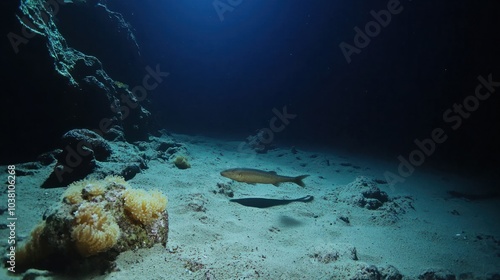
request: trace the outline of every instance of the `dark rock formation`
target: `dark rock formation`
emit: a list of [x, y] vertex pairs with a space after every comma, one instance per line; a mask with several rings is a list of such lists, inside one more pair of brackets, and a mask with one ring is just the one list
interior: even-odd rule
[[[143, 106], [147, 98], [142, 91], [141, 82], [145, 76], [157, 70], [154, 66], [145, 66], [140, 59], [140, 52], [131, 27], [120, 13], [111, 10], [101, 1], [75, 1], [71, 3], [60, 0], [53, 1], [39, 0], [13, 1], [9, 7], [8, 26], [5, 27], [10, 49], [6, 50], [11, 53], [3, 63], [5, 79], [11, 81], [4, 90], [10, 97], [6, 106], [19, 117], [9, 117], [10, 133], [13, 137], [8, 138], [5, 146], [15, 146], [16, 149], [9, 149], [2, 159], [7, 165], [13, 162], [32, 161], [39, 154], [55, 148], [60, 135], [75, 127], [82, 127], [94, 130], [99, 130], [104, 134], [118, 129], [121, 133], [122, 140], [133, 141], [147, 138], [149, 123], [149, 113]], [[43, 135], [38, 141], [31, 141], [32, 135]], [[104, 49], [100, 43], [102, 38], [109, 39]], [[164, 73], [160, 71], [160, 76], [150, 82], [157, 82]], [[120, 81], [126, 81], [131, 87]]]
[[54, 166], [54, 171], [42, 186], [45, 187], [53, 187], [64, 186], [70, 183], [84, 178], [88, 175], [92, 173], [103, 176], [113, 174], [122, 176], [128, 180], [132, 178], [143, 169], [146, 168], [146, 164], [142, 156], [137, 152], [137, 148], [133, 145], [129, 143], [121, 141], [108, 141], [96, 132], [86, 129], [73, 129], [64, 134], [61, 140], [61, 148], [55, 157], [57, 161]]
[[137, 174], [148, 168], [148, 162], [152, 160], [157, 160], [167, 162], [180, 155], [185, 155], [189, 154], [186, 148], [181, 143], [176, 143], [173, 139], [150, 137], [148, 141], [142, 141], [131, 143], [115, 139], [122, 139], [120, 130], [116, 129], [108, 134], [100, 135], [93, 131], [85, 129], [74, 129], [64, 134], [62, 138], [60, 147], [54, 151], [40, 156], [40, 162], [35, 164], [47, 165], [52, 164], [54, 169], [52, 173], [42, 186], [46, 188], [65, 186], [75, 181], [83, 179], [90, 175], [96, 178], [103, 178], [108, 175], [118, 175], [123, 177], [127, 180], [131, 179]]

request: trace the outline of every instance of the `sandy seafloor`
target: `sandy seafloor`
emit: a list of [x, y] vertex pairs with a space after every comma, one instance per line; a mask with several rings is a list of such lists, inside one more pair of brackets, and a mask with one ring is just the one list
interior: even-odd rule
[[[491, 276], [500, 272], [500, 204], [498, 199], [469, 200], [449, 197], [448, 190], [483, 193], [493, 184], [472, 178], [435, 171], [424, 166], [419, 168], [403, 183], [391, 187], [381, 181], [384, 171], [396, 172], [397, 161], [379, 161], [359, 155], [317, 150], [299, 146], [294, 154], [290, 147], [282, 147], [254, 157], [238, 152], [239, 141], [221, 141], [207, 138], [176, 136], [187, 148], [187, 156], [192, 167], [184, 170], [178, 169], [170, 162], [155, 160], [148, 163], [148, 168], [128, 182], [135, 188], [159, 189], [168, 196], [169, 234], [167, 249], [161, 246], [122, 253], [116, 260], [118, 271], [103, 275], [87, 275], [81, 279], [370, 279], [370, 271], [377, 270], [389, 275], [396, 269], [403, 275], [403, 279], [416, 279], [427, 271], [440, 275], [451, 273], [462, 279], [498, 279]], [[43, 189], [39, 187], [51, 171], [51, 167], [47, 166], [31, 175], [17, 177], [17, 234], [21, 239], [26, 237], [48, 208], [59, 200], [64, 188]], [[280, 174], [292, 176], [310, 174], [305, 180], [306, 188], [291, 183], [285, 183], [278, 187], [260, 184], [254, 185], [234, 182], [219, 175], [223, 169], [245, 167], [276, 171]], [[370, 210], [352, 203], [352, 199], [360, 196], [359, 184], [372, 184], [388, 194], [391, 201], [377, 210]], [[235, 198], [250, 198], [293, 199], [309, 195], [315, 198], [309, 203], [298, 202], [267, 208], [247, 207], [231, 201], [228, 195], [232, 189]], [[2, 245], [6, 245], [8, 229], [1, 229], [0, 234]], [[37, 279], [62, 279], [67, 278], [49, 274]], [[13, 278], [2, 271], [0, 279]], [[0, 198], [6, 200], [5, 191]], [[0, 216], [6, 222], [5, 213]]]

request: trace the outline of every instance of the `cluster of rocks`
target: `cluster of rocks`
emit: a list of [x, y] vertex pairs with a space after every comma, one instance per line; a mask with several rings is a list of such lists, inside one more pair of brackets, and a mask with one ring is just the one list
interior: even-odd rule
[[391, 265], [379, 266], [369, 264], [359, 260], [357, 250], [353, 245], [346, 243], [327, 243], [316, 247], [309, 250], [307, 256], [320, 264], [329, 265], [333, 265], [335, 272], [335, 279], [364, 280], [398, 280], [407, 279], [430, 280], [455, 280], [460, 279], [465, 280], [472, 279], [495, 280], [500, 279], [500, 274], [493, 274], [480, 278], [472, 273], [463, 273], [458, 276], [447, 270], [439, 269], [426, 269], [419, 274], [412, 277], [401, 274], [397, 268]]
[[307, 257], [309, 257], [320, 263], [327, 264], [333, 263], [336, 267], [335, 271], [339, 273], [338, 277], [343, 277], [343, 279], [358, 280], [378, 280], [382, 279], [393, 280], [399, 280], [403, 279], [403, 275], [393, 266], [389, 265], [383, 267], [379, 267], [359, 261], [356, 248], [350, 244], [344, 243], [330, 243], [328, 244], [323, 244], [311, 250]]
[[218, 182], [216, 185], [217, 187], [218, 188], [212, 191], [215, 194], [221, 194], [226, 196], [230, 198], [234, 197], [234, 191], [232, 187], [232, 182], [228, 183], [224, 183]]
[[406, 213], [410, 210], [414, 210], [413, 203], [413, 198], [410, 196], [398, 196], [390, 197], [386, 192], [381, 190], [378, 185], [386, 183], [379, 180], [364, 176], [358, 176], [355, 180], [344, 187], [337, 190], [334, 195], [334, 199], [338, 202], [342, 202], [361, 208], [370, 210], [370, 218], [374, 223], [384, 225], [396, 223], [399, 219], [399, 216]]
[[42, 187], [52, 187], [65, 186], [72, 182], [82, 179], [91, 174], [96, 177], [104, 177], [111, 174], [121, 176], [128, 180], [132, 178], [138, 173], [148, 168], [148, 162], [152, 160], [169, 161], [181, 154], [187, 154], [186, 148], [181, 144], [176, 142], [170, 138], [161, 138], [150, 136], [148, 141], [142, 141], [131, 143], [124, 140], [123, 133], [117, 128], [102, 136], [96, 132], [86, 129], [74, 129], [69, 131], [62, 136], [60, 149], [44, 154], [39, 157], [39, 163], [33, 163], [35, 169], [39, 165], [54, 165], [53, 172], [44, 183]]
[[[132, 27], [119, 12], [111, 10], [104, 1], [59, 1], [31, 0], [18, 2], [16, 10], [12, 19], [17, 19], [16, 32], [10, 32], [12, 47], [17, 56], [6, 64], [4, 71], [12, 68], [15, 62], [22, 65], [36, 59], [40, 64], [34, 72], [17, 69], [10, 77], [16, 79], [11, 85], [19, 84], [22, 80], [26, 85], [12, 104], [19, 104], [16, 108], [19, 114], [26, 116], [23, 120], [12, 118], [12, 127], [22, 126], [23, 135], [38, 135], [48, 130], [55, 132], [46, 134], [34, 141], [28, 137], [11, 137], [14, 145], [23, 146], [30, 145], [30, 149], [17, 149], [21, 151], [9, 153], [8, 162], [32, 160], [32, 155], [52, 148], [54, 143], [61, 134], [75, 127], [96, 128], [103, 130], [118, 128], [121, 134], [124, 130], [128, 141], [145, 140], [151, 130], [151, 114], [146, 108], [148, 102], [147, 93], [155, 89], [169, 74], [161, 71], [159, 65], [145, 67]], [[50, 92], [49, 99], [58, 102], [30, 102], [37, 105], [28, 105], [26, 101], [36, 97], [42, 92]], [[102, 38], [106, 38], [107, 48], [98, 48], [88, 49], [88, 43], [92, 42], [96, 46], [100, 44]], [[23, 51], [25, 43], [36, 34], [37, 39], [32, 42], [28, 51]], [[116, 77], [135, 84], [128, 85], [117, 80]], [[26, 125], [25, 119], [35, 119], [32, 124]], [[118, 48], [123, 51], [109, 52], [108, 50]], [[40, 87], [41, 82], [51, 85], [47, 87]], [[113, 68], [113, 73], [107, 72], [114, 65], [121, 65]], [[43, 123], [50, 124], [50, 129], [43, 127]], [[89, 50], [91, 54], [83, 53], [82, 49]], [[44, 113], [40, 113], [39, 108], [45, 108]], [[68, 135], [68, 141], [75, 137]]]
[[341, 201], [363, 208], [370, 210], [377, 210], [385, 204], [390, 201], [388, 194], [378, 188], [377, 183], [372, 179], [368, 177], [362, 176], [358, 176], [353, 182], [349, 183], [346, 187], [341, 190], [338, 197]]

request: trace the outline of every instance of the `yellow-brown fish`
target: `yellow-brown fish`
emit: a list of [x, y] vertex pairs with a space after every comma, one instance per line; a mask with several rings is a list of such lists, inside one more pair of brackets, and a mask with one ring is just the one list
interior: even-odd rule
[[220, 174], [223, 176], [231, 179], [238, 182], [242, 182], [250, 184], [260, 183], [263, 184], [272, 184], [277, 186], [281, 183], [287, 182], [291, 182], [296, 184], [302, 187], [306, 187], [302, 180], [310, 175], [303, 175], [294, 177], [284, 176], [279, 175], [273, 171], [264, 171], [256, 169], [242, 168], [235, 168], [222, 171]]

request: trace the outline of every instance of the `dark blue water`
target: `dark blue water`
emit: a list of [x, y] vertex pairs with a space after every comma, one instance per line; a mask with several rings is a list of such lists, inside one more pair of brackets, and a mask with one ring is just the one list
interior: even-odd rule
[[212, 1], [169, 1], [160, 5], [153, 0], [140, 3], [116, 6], [126, 15], [136, 30], [144, 60], [152, 64], [158, 63], [172, 75], [151, 96], [156, 117], [167, 128], [184, 133], [245, 137], [256, 129], [268, 127], [274, 108], [281, 110], [284, 106], [296, 116], [283, 131], [275, 135], [276, 141], [322, 145], [341, 145], [354, 149], [368, 149], [393, 153], [404, 153], [414, 148], [414, 140], [428, 138], [434, 128], [443, 128], [449, 136], [445, 144], [441, 145], [434, 156], [449, 159], [498, 162], [498, 128], [492, 128], [491, 122], [498, 123], [498, 96], [488, 99], [464, 121], [458, 130], [449, 129], [456, 122], [444, 120], [443, 113], [455, 103], [461, 104], [465, 97], [474, 93], [478, 76], [497, 75], [500, 56], [495, 46], [496, 39], [489, 35], [498, 30], [495, 17], [487, 12], [492, 6], [461, 2], [421, 3], [402, 1], [380, 29], [358, 53], [351, 53], [348, 62], [339, 45], [343, 42], [355, 47], [355, 26], [363, 30], [376, 20], [370, 10], [383, 18], [389, 1], [346, 3], [338, 1], [243, 1], [229, 10], [222, 4], [218, 14]]
[[[152, 112], [152, 125], [154, 129], [164, 128], [170, 131], [243, 140], [258, 129], [268, 128], [277, 111], [293, 115], [284, 129], [273, 131], [273, 141], [284, 144], [335, 147], [366, 152], [377, 152], [393, 158], [400, 154], [406, 155], [417, 147], [414, 140], [432, 139], [434, 128], [442, 129], [448, 138], [438, 145], [431, 159], [451, 164], [491, 167], [499, 164], [498, 97], [493, 91], [485, 100], [468, 100], [479, 84], [478, 77], [492, 75], [492, 81], [500, 80], [500, 57], [497, 46], [499, 26], [497, 17], [498, 3], [490, 0], [481, 5], [466, 1], [442, 1], [438, 3], [411, 1], [342, 2], [338, 1], [201, 1], [107, 1], [108, 8], [121, 14], [132, 27], [139, 49], [139, 53], [123, 30], [119, 34], [104, 13], [89, 20], [82, 11], [64, 10], [59, 15], [60, 29], [70, 45], [101, 60], [110, 76], [131, 86], [141, 84], [146, 66], [157, 67], [170, 75], [150, 92], [142, 105]], [[49, 150], [67, 129], [98, 122], [91, 117], [70, 117], [75, 110], [83, 114], [87, 107], [68, 108], [67, 93], [72, 91], [56, 75], [36, 70], [37, 65], [51, 65], [51, 60], [40, 55], [36, 59], [7, 55], [5, 69], [10, 65], [17, 71], [7, 71], [4, 78], [17, 81], [8, 86], [10, 106], [16, 106], [19, 116], [12, 128], [16, 141], [22, 141], [31, 135], [41, 135], [48, 127], [55, 132], [47, 139], [40, 139], [38, 146], [30, 146], [31, 152], [19, 151], [18, 155], [26, 159], [40, 151]], [[43, 41], [33, 40], [23, 48], [45, 53]], [[465, 101], [473, 103], [462, 113], [454, 109], [454, 105], [463, 106]], [[11, 14], [10, 25], [5, 31], [17, 28], [17, 19]], [[42, 126], [30, 120], [44, 116], [46, 125]], [[15, 11], [17, 5], [10, 5], [10, 9]], [[13, 52], [6, 46], [6, 54]], [[443, 116], [450, 108], [453, 112]], [[34, 100], [27, 104], [22, 100]]]

